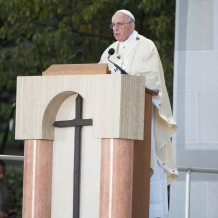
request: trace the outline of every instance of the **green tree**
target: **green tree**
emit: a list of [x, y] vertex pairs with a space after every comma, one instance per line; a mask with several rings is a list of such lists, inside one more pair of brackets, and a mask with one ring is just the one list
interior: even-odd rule
[[131, 11], [135, 15], [136, 21], [136, 30], [141, 34], [154, 41], [159, 51], [163, 63], [168, 91], [172, 94], [172, 88], [174, 40], [175, 1], [157, 0], [142, 0], [138, 2], [131, 0], [126, 0], [118, 2], [114, 0], [95, 0], [91, 1], [87, 0], [80, 1], [76, 0], [9, 0], [11, 1], [0, 0], [0, 103], [1, 107], [0, 112], [0, 119], [1, 125], [9, 117], [12, 100], [16, 92], [16, 80], [17, 76], [33, 75], [39, 75], [52, 64], [57, 64], [61, 63], [70, 56], [78, 49], [84, 49], [84, 55], [80, 58], [73, 58], [70, 63], [87, 63], [98, 62], [101, 54], [104, 50], [114, 39], [111, 31], [108, 26], [111, 21], [111, 17], [117, 9], [124, 8]]
[[22, 216], [22, 202], [23, 188], [22, 190], [23, 184], [23, 171], [22, 167], [7, 167], [6, 169], [6, 173], [3, 181], [3, 185], [8, 188], [9, 192], [10, 190], [10, 195], [11, 209], [16, 211], [17, 217], [17, 218], [21, 218]]
[[[81, 1], [77, 0], [8, 0], [0, 0], [0, 146], [2, 141], [7, 124], [12, 108], [16, 93], [16, 76], [39, 75], [52, 64], [60, 64], [74, 53], [77, 49], [82, 49], [84, 53], [83, 57], [71, 59], [68, 63], [97, 63], [102, 53], [114, 40], [112, 32], [109, 26], [113, 13], [119, 9], [126, 9], [131, 11], [134, 15], [136, 19], [136, 30], [141, 34], [154, 41], [159, 51], [165, 73], [166, 83], [170, 96], [172, 96], [173, 80], [174, 31], [175, 21], [175, 1], [159, 0], [142, 0], [138, 1], [130, 0], [124, 0], [119, 2], [114, 0], [85, 0]], [[14, 129], [9, 136], [9, 141], [14, 141]]]
[[[69, 61], [69, 63], [97, 63], [102, 53], [108, 45], [114, 41], [112, 32], [108, 25], [110, 24], [112, 16], [116, 10], [124, 8], [131, 11], [134, 15], [136, 19], [136, 30], [141, 34], [154, 41], [159, 51], [165, 72], [166, 84], [171, 97], [172, 93], [173, 81], [173, 67], [175, 11], [175, 1], [157, 0], [142, 0], [138, 2], [131, 0], [126, 0], [119, 2], [112, 0], [95, 0], [91, 1], [87, 0], [80, 1], [76, 0], [9, 0], [11, 1], [0, 0], [0, 132], [5, 130], [10, 113], [12, 104], [16, 93], [16, 76], [39, 75], [52, 64], [59, 64], [69, 57], [78, 49], [83, 49], [84, 55], [80, 58], [75, 58]], [[14, 135], [10, 134], [8, 139], [13, 140]], [[0, 144], [4, 136], [0, 134]]]

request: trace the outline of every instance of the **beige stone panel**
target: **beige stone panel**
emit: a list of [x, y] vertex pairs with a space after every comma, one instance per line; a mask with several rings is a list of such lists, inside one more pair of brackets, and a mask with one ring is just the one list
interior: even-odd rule
[[[120, 110], [121, 108], [120, 123], [120, 138], [139, 140], [143, 140], [144, 136], [144, 113], [145, 89], [144, 84], [146, 84], [141, 82], [146, 80], [145, 79], [144, 75], [139, 78], [135, 76], [130, 76], [128, 77], [123, 77], [123, 84], [121, 92], [121, 105]], [[131, 138], [127, 137], [131, 135]]]
[[99, 138], [117, 138], [136, 139], [143, 140], [143, 131], [144, 127], [142, 121], [144, 121], [144, 102], [145, 90], [143, 82], [145, 78], [144, 77], [128, 76], [121, 76], [119, 81], [116, 75], [110, 75], [108, 78], [104, 76], [98, 77], [94, 89], [94, 102], [98, 102], [98, 105], [93, 109], [94, 113], [94, 137]]
[[90, 106], [93, 117], [93, 136], [96, 138], [117, 138], [136, 139], [140, 140], [143, 139], [144, 111], [144, 98], [145, 92], [144, 87], [145, 81], [145, 77], [121, 75], [75, 75], [71, 76], [48, 76], [18, 77], [17, 82], [17, 99], [16, 122], [16, 139], [41, 139], [54, 140], [54, 130], [53, 125], [58, 109], [64, 100], [75, 93], [79, 93]]

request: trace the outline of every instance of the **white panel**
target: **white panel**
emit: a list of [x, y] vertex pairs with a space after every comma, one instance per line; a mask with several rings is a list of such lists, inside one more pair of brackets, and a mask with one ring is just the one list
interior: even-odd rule
[[[205, 203], [205, 201], [207, 197], [207, 183], [203, 182], [192, 182], [191, 184], [191, 188], [190, 209], [190, 217], [205, 218], [207, 217], [207, 209], [206, 211], [207, 206]], [[185, 204], [186, 200], [185, 196], [186, 190], [185, 173], [182, 172], [184, 180], [182, 182], [181, 180], [170, 186], [171, 190], [170, 200], [171, 199], [170, 203], [170, 207], [171, 209], [169, 214], [169, 218], [184, 218], [185, 216]]]
[[208, 182], [208, 188], [207, 197], [208, 205], [207, 203], [208, 211], [208, 217], [213, 218], [217, 218], [217, 207], [213, 205], [218, 205], [218, 194], [217, 196], [218, 190], [218, 183], [216, 182]]
[[175, 51], [185, 51], [186, 49], [187, 28], [188, 7], [188, 0], [177, 0], [176, 3], [176, 16], [175, 39]]
[[[214, 48], [214, 28], [213, 30], [214, 24], [214, 3], [213, 5], [214, 0], [190, 0], [192, 1], [188, 1], [188, 16], [187, 21], [188, 19], [187, 26], [186, 49], [187, 51], [192, 50], [213, 50]], [[180, 14], [181, 17], [184, 14]]]
[[198, 141], [202, 143], [208, 142], [209, 143], [217, 143], [218, 141], [218, 113], [218, 89], [217, 91], [209, 90], [211, 91], [203, 90], [202, 91], [198, 91], [198, 136]]
[[[204, 145], [197, 143], [175, 143], [174, 146], [175, 144], [177, 148], [176, 155], [176, 159], [178, 166], [190, 167], [211, 168], [218, 168], [218, 157], [217, 159], [218, 153], [218, 148], [216, 143], [213, 147], [214, 149], [211, 148], [211, 144], [204, 144]], [[200, 179], [204, 178], [209, 179], [213, 179], [215, 175], [218, 179], [218, 175], [214, 174], [203, 174], [202, 172]], [[208, 149], [201, 149], [203, 148], [201, 147], [206, 148], [207, 145]]]
[[214, 11], [214, 0], [190, 0], [192, 1], [186, 0], [177, 0], [176, 5], [176, 31], [175, 38], [176, 36], [175, 49], [176, 51], [180, 51], [203, 50], [214, 50], [214, 24], [215, 20]]
[[200, 52], [194, 51], [196, 52], [176, 52], [175, 55], [175, 59], [176, 57], [174, 76], [176, 77], [175, 82], [175, 88], [179, 90], [195, 90], [199, 89], [208, 90], [218, 90], [218, 61], [217, 63], [218, 57], [218, 52], [212, 52], [204, 51], [206, 52], [198, 51]]
[[214, 50], [218, 51], [218, 0], [214, 0]]
[[197, 120], [197, 104], [196, 106], [197, 100], [197, 95], [196, 91], [174, 91], [174, 110], [174, 115], [179, 128], [178, 129], [175, 137], [174, 140], [176, 139], [177, 142], [193, 142], [193, 143], [197, 141], [197, 131], [198, 127]]
[[[73, 126], [69, 128], [55, 128], [55, 135], [53, 155], [53, 163], [52, 186], [52, 218], [56, 218], [65, 217], [72, 217], [73, 209], [73, 177], [74, 155], [74, 133], [75, 129]], [[91, 126], [82, 127], [82, 138], [81, 161], [81, 182], [80, 216], [81, 218], [94, 217], [99, 217], [100, 178], [100, 167], [101, 139], [93, 139]], [[69, 120], [75, 118], [75, 99], [76, 95], [73, 95], [65, 100], [58, 112], [56, 120]], [[92, 118], [91, 110], [86, 101], [83, 101], [83, 118]]]
[[[217, 50], [218, 46], [218, 0], [177, 0], [176, 23], [176, 32], [174, 72], [174, 104], [173, 109], [175, 118], [178, 124], [178, 130], [176, 134], [173, 138], [173, 146], [176, 152], [176, 161], [179, 166], [209, 168], [218, 168], [218, 136], [217, 132], [218, 120], [218, 97], [218, 54]], [[191, 193], [190, 218], [213, 218], [217, 217], [217, 198], [214, 194], [217, 190], [218, 175], [212, 174], [196, 173], [192, 173], [191, 178]], [[179, 172], [179, 179], [171, 185], [170, 204], [170, 218], [185, 218], [185, 172]]]

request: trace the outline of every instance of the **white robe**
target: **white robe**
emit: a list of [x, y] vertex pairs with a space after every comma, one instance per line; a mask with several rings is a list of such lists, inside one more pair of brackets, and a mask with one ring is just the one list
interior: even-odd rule
[[142, 75], [146, 76], [146, 82], [145, 86], [150, 89], [160, 90], [158, 96], [153, 97], [152, 101], [155, 106], [153, 108], [153, 121], [152, 142], [153, 158], [153, 163], [151, 163], [151, 167], [154, 171], [150, 184], [150, 217], [162, 217], [166, 214], [168, 209], [167, 202], [167, 185], [178, 177], [178, 173], [173, 155], [171, 143], [170, 139], [177, 128], [176, 124], [172, 116], [168, 95], [166, 90], [162, 66], [157, 50], [153, 42], [140, 35], [135, 30], [125, 42], [116, 42], [114, 43], [106, 49], [101, 58], [100, 63], [107, 63], [112, 73], [121, 73], [108, 60], [108, 51], [111, 47], [115, 49], [115, 54], [109, 58], [110, 60], [123, 68], [129, 75]]
[[[158, 163], [156, 152], [155, 145], [154, 131], [152, 131], [151, 134], [151, 146], [153, 158], [153, 168], [154, 172], [150, 179], [150, 195], [149, 214], [149, 218], [163, 217], [164, 216], [168, 214], [168, 200], [167, 183], [167, 179], [165, 170]], [[154, 129], [154, 108], [155, 106], [153, 106], [152, 113], [152, 130], [155, 130]]]

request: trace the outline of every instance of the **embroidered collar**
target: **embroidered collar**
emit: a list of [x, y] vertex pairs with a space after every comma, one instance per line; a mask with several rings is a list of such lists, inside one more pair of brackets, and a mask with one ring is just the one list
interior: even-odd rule
[[130, 41], [131, 43], [131, 41], [136, 39], [138, 35], [138, 32], [134, 30], [132, 34], [130, 35], [128, 39], [123, 42], [119, 42], [120, 46], [120, 48], [124, 46], [126, 47], [129, 43]]

